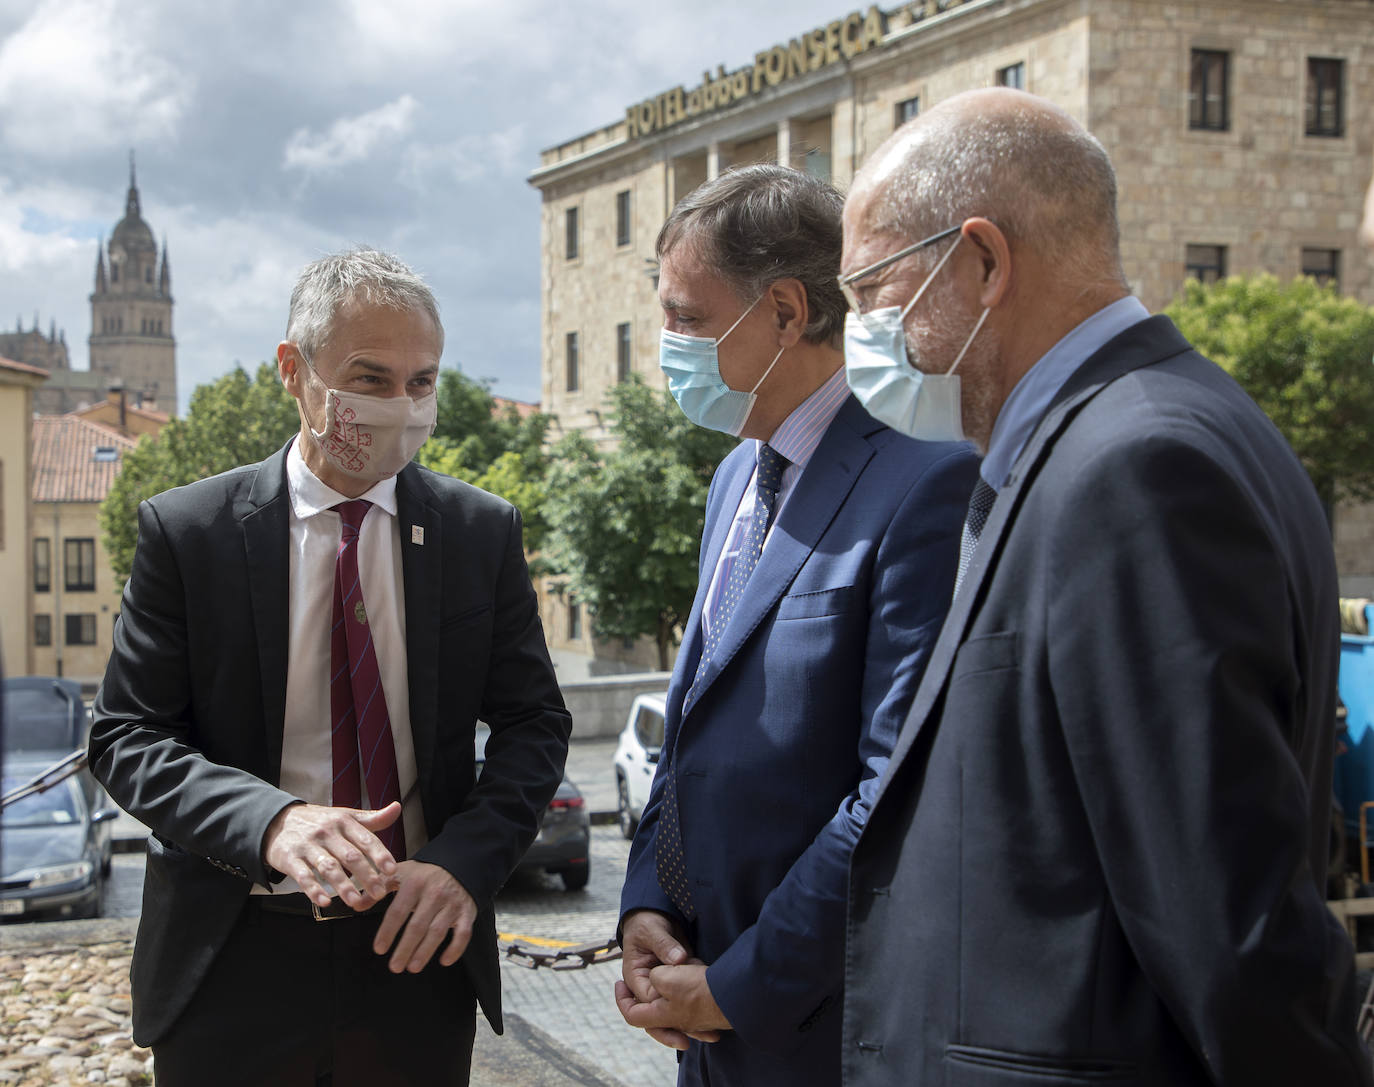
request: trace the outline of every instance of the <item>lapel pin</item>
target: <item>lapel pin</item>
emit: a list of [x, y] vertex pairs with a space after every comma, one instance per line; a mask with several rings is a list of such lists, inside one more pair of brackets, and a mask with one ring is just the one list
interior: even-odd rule
[[423, 527], [416, 525], [412, 525], [411, 530], [411, 543], [417, 545], [424, 545], [424, 531]]

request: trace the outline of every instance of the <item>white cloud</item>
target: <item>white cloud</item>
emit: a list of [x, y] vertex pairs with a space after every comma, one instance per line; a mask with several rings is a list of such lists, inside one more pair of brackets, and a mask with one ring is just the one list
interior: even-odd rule
[[283, 158], [284, 167], [312, 173], [330, 170], [349, 163], [364, 160], [386, 143], [404, 136], [412, 129], [419, 102], [409, 94], [404, 94], [395, 100], [373, 110], [351, 117], [340, 118], [331, 125], [327, 133], [317, 134], [305, 128], [298, 129], [287, 141]]
[[432, 184], [473, 182], [484, 177], [506, 175], [520, 179], [528, 169], [525, 126], [517, 124], [503, 131], [467, 134], [451, 141], [435, 144], [415, 144], [407, 149], [403, 158], [402, 177], [415, 188], [425, 190]]
[[152, 39], [147, 11], [134, 4], [108, 0], [44, 0], [21, 26], [0, 45], [0, 142], [17, 151], [56, 157], [168, 138], [174, 133], [191, 96], [194, 79], [188, 70], [179, 71], [144, 45]]

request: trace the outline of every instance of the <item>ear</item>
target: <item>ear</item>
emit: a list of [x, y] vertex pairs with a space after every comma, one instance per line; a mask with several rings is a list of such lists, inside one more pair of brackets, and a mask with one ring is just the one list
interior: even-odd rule
[[971, 244], [973, 254], [979, 262], [980, 273], [978, 295], [979, 307], [994, 308], [1005, 298], [1010, 288], [1012, 267], [1009, 243], [1000, 228], [987, 219], [976, 217], [965, 220], [962, 229], [963, 239]]
[[288, 393], [299, 400], [303, 390], [303, 378], [299, 370], [303, 364], [298, 350], [295, 344], [289, 341], [283, 341], [278, 344], [276, 351], [279, 375]]
[[774, 307], [779, 347], [790, 348], [800, 341], [809, 323], [809, 306], [805, 288], [799, 279], [789, 278], [776, 281], [769, 287], [768, 296]]

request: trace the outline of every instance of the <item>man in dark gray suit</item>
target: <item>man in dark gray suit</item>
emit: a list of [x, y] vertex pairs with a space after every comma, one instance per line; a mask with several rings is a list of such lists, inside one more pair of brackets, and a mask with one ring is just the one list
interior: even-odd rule
[[1335, 567], [1323, 512], [1303, 469], [1275, 428], [1227, 375], [1192, 350], [1167, 318], [1150, 316], [1128, 291], [1118, 257], [1114, 173], [1100, 145], [1064, 112], [1027, 94], [999, 89], [954, 97], [898, 131], [863, 168], [847, 201], [842, 285], [864, 316], [850, 315], [846, 360], [854, 390], [884, 417], [901, 413], [911, 434], [959, 424], [985, 456], [970, 508], [954, 601], [851, 863], [843, 1047], [845, 1083], [952, 1087], [1106, 1083], [1166, 1085], [1369, 1084], [1369, 1061], [1355, 1036], [1352, 947], [1324, 904], [1338, 634]]
[[[413, 271], [386, 253], [357, 250], [316, 261], [299, 278], [277, 358], [285, 387], [298, 401], [302, 429], [286, 447], [266, 460], [159, 495], [140, 506], [138, 546], [95, 716], [90, 748], [92, 769], [120, 804], [151, 828], [143, 908], [132, 968], [134, 1039], [153, 1049], [159, 1085], [466, 1084], [478, 1000], [497, 1033], [501, 1032], [500, 992], [492, 899], [537, 831], [538, 818], [560, 782], [570, 724], [553, 675], [523, 554], [520, 516], [507, 502], [410, 462], [431, 429], [443, 334], [433, 296]], [[491, 729], [481, 781], [475, 781], [474, 729], [479, 716]]]

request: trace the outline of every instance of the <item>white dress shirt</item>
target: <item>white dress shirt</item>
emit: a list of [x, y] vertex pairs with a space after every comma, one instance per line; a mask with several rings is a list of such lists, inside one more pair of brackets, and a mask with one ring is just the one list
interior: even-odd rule
[[[765, 551], [785, 504], [824, 435], [850, 394], [844, 366], [840, 367], [782, 422], [769, 438], [768, 444], [789, 461], [782, 474], [772, 516], [764, 542]], [[713, 573], [702, 615], [703, 639], [709, 639], [713, 614], [719, 594], [726, 589], [730, 569], [737, 558], [752, 519], [755, 501], [758, 451], [761, 442], [754, 440], [755, 469], [737, 507], [727, 540]]]
[[[341, 537], [341, 517], [331, 508], [348, 499], [319, 480], [304, 462], [297, 438], [287, 454], [286, 471], [290, 505], [287, 684], [279, 787], [306, 803], [331, 806], [333, 770], [330, 691], [332, 614], [336, 557]], [[362, 524], [357, 547], [360, 582], [372, 633], [395, 750], [407, 851], [411, 856], [428, 840], [417, 782], [417, 767], [410, 725], [404, 594], [396, 511], [396, 481], [394, 477], [381, 481], [360, 497], [373, 503]], [[274, 887], [277, 894], [300, 890], [290, 877]], [[363, 782], [364, 807], [370, 805]]]

